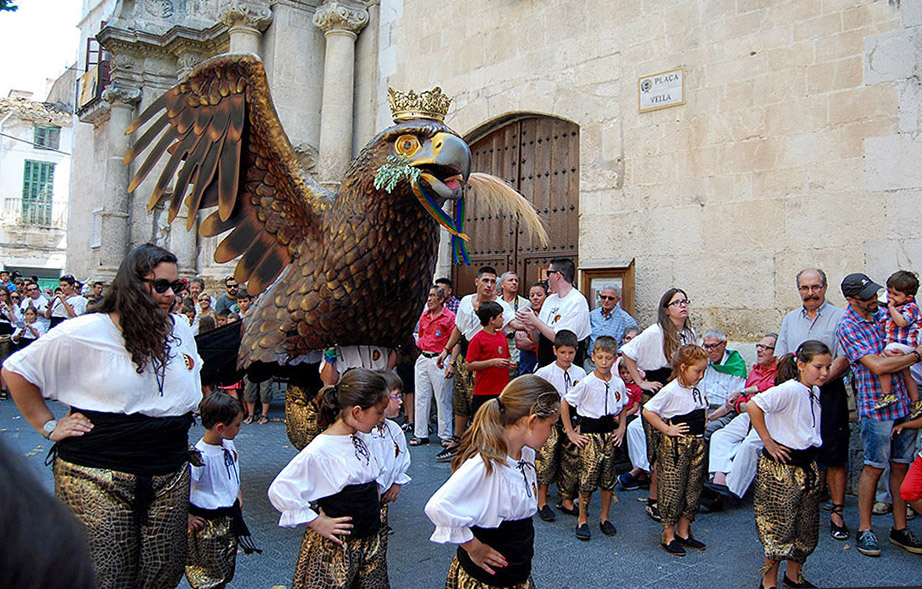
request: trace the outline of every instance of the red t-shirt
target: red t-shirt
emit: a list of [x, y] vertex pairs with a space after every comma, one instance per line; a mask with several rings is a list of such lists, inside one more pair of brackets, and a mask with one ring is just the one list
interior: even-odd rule
[[629, 398], [628, 402], [625, 407], [626, 410], [631, 408], [636, 403], [641, 403], [642, 391], [641, 387], [637, 385], [632, 383], [633, 384], [627, 384], [625, 385], [628, 392]]
[[[465, 360], [469, 362], [481, 361], [496, 358], [510, 358], [506, 335], [498, 331], [493, 334], [489, 334], [482, 330], [474, 336], [470, 342]], [[474, 395], [498, 395], [509, 382], [509, 368], [491, 367], [486, 369], [475, 372]]]

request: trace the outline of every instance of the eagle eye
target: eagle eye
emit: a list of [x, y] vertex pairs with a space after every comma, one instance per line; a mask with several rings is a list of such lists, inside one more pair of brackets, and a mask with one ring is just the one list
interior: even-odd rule
[[415, 154], [420, 148], [420, 144], [418, 138], [413, 135], [407, 134], [401, 136], [396, 140], [395, 145], [396, 151], [403, 156], [409, 157]]

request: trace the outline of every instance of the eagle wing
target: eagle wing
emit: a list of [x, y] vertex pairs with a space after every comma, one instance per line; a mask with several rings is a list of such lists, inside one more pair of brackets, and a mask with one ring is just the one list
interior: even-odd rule
[[322, 214], [332, 203], [332, 194], [311, 179], [300, 176], [298, 160], [272, 103], [264, 67], [258, 56], [232, 54], [215, 57], [194, 69], [187, 78], [154, 101], [128, 128], [127, 135], [153, 120], [122, 160], [128, 165], [160, 137], [138, 169], [128, 189], [134, 191], [166, 153], [170, 155], [148, 202], [149, 212], [162, 200], [169, 200], [168, 221], [172, 222], [186, 199], [187, 230], [191, 230], [200, 210], [218, 207], [201, 224], [199, 233], [207, 238], [230, 231], [215, 251], [215, 262], [224, 263], [241, 256], [235, 270], [235, 279], [247, 283], [249, 293], [259, 293], [272, 283], [309, 242], [321, 239]]

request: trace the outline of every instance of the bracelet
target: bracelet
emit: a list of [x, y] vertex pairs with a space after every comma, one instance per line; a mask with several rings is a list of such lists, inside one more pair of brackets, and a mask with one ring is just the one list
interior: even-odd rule
[[921, 362], [922, 362], [922, 356], [920, 356], [919, 352], [913, 349], [912, 354], [914, 354], [916, 358], [916, 363]]
[[443, 351], [449, 354], [451, 354], [451, 349], [446, 347], [442, 349], [444, 350]]

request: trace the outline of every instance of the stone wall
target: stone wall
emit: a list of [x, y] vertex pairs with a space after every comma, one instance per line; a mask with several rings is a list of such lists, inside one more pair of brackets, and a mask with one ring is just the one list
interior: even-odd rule
[[[535, 112], [569, 119], [580, 125], [580, 260], [636, 257], [637, 307], [641, 323], [650, 323], [658, 296], [673, 284], [687, 289], [699, 327], [721, 327], [735, 340], [748, 341], [779, 326], [783, 313], [799, 304], [793, 277], [802, 266], [817, 265], [827, 270], [831, 284], [829, 299], [842, 305], [837, 283], [850, 271], [865, 271], [880, 282], [898, 265], [918, 268], [922, 255], [919, 224], [907, 218], [907, 211], [917, 210], [922, 153], [918, 137], [920, 92], [918, 83], [920, 2], [804, 0], [716, 2], [674, 1], [504, 2], [477, 0], [461, 3], [434, 3], [421, 0], [383, 0], [381, 14], [398, 15], [381, 34], [382, 61], [395, 64], [392, 75], [382, 75], [381, 86], [425, 88], [438, 84], [456, 97], [447, 123], [462, 134], [510, 112]], [[684, 66], [687, 98], [683, 106], [638, 114], [638, 77]]]

